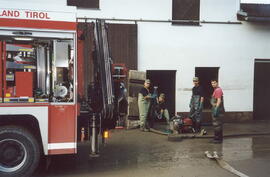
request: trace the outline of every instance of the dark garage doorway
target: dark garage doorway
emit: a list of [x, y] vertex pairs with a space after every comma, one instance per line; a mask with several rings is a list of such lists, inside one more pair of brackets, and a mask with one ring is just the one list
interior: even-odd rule
[[199, 77], [200, 83], [200, 84], [203, 88], [205, 94], [204, 109], [206, 110], [211, 109], [211, 106], [210, 101], [213, 91], [213, 89], [211, 85], [211, 80], [213, 79], [217, 79], [218, 81], [218, 75], [219, 67], [196, 67], [195, 70], [195, 76], [198, 77]]
[[152, 83], [151, 85], [154, 86], [158, 86], [158, 93], [165, 93], [166, 97], [166, 105], [168, 106], [168, 110], [170, 114], [170, 116], [174, 116], [175, 112], [175, 94], [176, 70], [147, 70], [146, 75], [146, 77], [150, 79]]
[[269, 107], [270, 95], [270, 59], [267, 60], [263, 59], [257, 59], [255, 60], [254, 77], [254, 100], [253, 105], [254, 113], [253, 111], [254, 119], [259, 120], [270, 120], [270, 111]]

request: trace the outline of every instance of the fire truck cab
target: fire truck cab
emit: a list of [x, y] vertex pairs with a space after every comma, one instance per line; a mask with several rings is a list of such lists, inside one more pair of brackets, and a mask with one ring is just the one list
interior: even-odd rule
[[[84, 51], [84, 31], [77, 30], [76, 14], [71, 11], [60, 12], [52, 11], [0, 8], [0, 85], [1, 89], [0, 94], [0, 176], [30, 176], [37, 167], [41, 155], [72, 154], [77, 153], [77, 145], [78, 133], [81, 129], [87, 131], [87, 136], [91, 141], [92, 153], [98, 153], [97, 145], [98, 137], [115, 124], [115, 104], [111, 73], [111, 62], [106, 41], [106, 31], [104, 21], [94, 25], [95, 46], [93, 51]], [[86, 70], [87, 52], [94, 52], [96, 57], [91, 73]], [[92, 75], [90, 81], [85, 82], [85, 78], [89, 79], [89, 75]], [[81, 118], [83, 122], [78, 127], [78, 122]], [[80, 88], [83, 94], [79, 95]]]

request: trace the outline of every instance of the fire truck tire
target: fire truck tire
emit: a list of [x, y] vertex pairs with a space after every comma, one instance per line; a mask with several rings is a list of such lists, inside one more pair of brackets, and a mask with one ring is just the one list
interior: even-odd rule
[[11, 177], [29, 177], [34, 171], [37, 167], [40, 157], [40, 150], [36, 138], [28, 131], [23, 128], [15, 126], [5, 126], [0, 128], [0, 176]]

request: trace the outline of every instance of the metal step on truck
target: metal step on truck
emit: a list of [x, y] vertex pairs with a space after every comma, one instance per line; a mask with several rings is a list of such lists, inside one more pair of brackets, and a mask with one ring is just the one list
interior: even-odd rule
[[90, 141], [89, 153], [96, 156], [99, 152], [99, 144], [104, 143], [110, 129], [114, 128], [120, 115], [124, 114], [119, 109], [119, 100], [125, 99], [125, 89], [123, 83], [126, 68], [122, 65], [113, 64], [110, 55], [105, 22], [100, 20], [90, 23], [78, 23], [75, 12], [64, 12], [0, 8], [0, 89], [0, 176], [11, 177], [22, 177], [31, 176], [38, 165], [40, 158], [58, 154], [76, 154], [78, 141]]

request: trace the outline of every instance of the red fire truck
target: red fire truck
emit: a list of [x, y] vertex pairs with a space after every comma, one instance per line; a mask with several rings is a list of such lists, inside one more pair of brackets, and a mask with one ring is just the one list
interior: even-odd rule
[[42, 155], [71, 154], [77, 153], [77, 140], [82, 138], [91, 141], [91, 154], [98, 154], [99, 140], [104, 140], [104, 132], [115, 127], [116, 121], [119, 115], [119, 99], [123, 100], [125, 90], [121, 82], [124, 66], [120, 65], [113, 69], [117, 73], [112, 74], [112, 61], [110, 57], [105, 22], [99, 20], [94, 23], [77, 23], [75, 12], [66, 12], [14, 9], [0, 9], [0, 85], [1, 89], [0, 96], [0, 176], [30, 176], [37, 166]]

